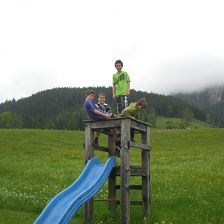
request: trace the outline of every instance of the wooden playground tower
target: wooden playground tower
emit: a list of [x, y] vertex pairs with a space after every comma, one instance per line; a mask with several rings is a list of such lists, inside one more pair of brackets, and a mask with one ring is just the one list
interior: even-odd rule
[[[113, 169], [108, 180], [108, 200], [107, 198], [109, 212], [113, 213], [117, 204], [120, 204], [120, 224], [130, 224], [130, 204], [142, 206], [142, 219], [148, 219], [150, 208], [150, 125], [144, 122], [127, 117], [128, 118], [119, 118], [102, 121], [85, 121], [85, 163], [94, 156], [94, 150], [99, 150], [108, 152], [108, 156], [114, 156], [116, 146], [114, 136], [109, 132], [101, 131], [104, 129], [120, 129], [121, 137], [120, 164]], [[108, 147], [97, 147], [94, 149], [93, 145], [94, 131], [100, 131], [108, 135]], [[140, 166], [132, 166], [130, 163], [130, 147], [136, 148], [141, 150], [141, 162]], [[93, 218], [93, 198], [85, 204], [85, 224], [92, 224]], [[142, 201], [130, 201], [130, 190], [142, 190]], [[140, 143], [131, 141], [130, 136], [130, 129], [133, 128], [141, 135], [141, 139]], [[142, 185], [130, 185], [130, 176], [142, 176]], [[120, 189], [120, 199], [116, 199], [116, 190]], [[116, 176], [120, 176], [120, 185], [117, 185], [116, 180]]]

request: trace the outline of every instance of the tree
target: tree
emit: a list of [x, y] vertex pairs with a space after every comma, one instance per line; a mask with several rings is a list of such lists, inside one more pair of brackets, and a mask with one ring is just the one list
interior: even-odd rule
[[187, 128], [188, 124], [187, 120], [183, 119], [182, 119], [178, 121], [177, 122], [177, 126], [179, 129], [183, 129]]
[[[17, 100], [7, 101], [4, 103], [0, 104], [0, 113], [6, 112], [10, 112], [21, 116], [19, 120], [22, 119], [22, 127], [27, 128], [44, 128], [67, 129], [83, 129], [84, 125], [82, 120], [86, 118], [83, 111], [83, 105], [85, 98], [85, 92], [87, 88], [56, 88], [48, 90], [42, 91], [29, 97]], [[183, 118], [187, 120], [192, 119], [194, 115], [200, 119], [204, 116], [204, 112], [189, 106], [189, 105], [178, 99], [173, 97], [138, 91], [132, 90], [129, 100], [131, 102], [136, 102], [140, 98], [145, 97], [148, 104], [145, 112], [140, 115], [140, 120], [150, 123], [154, 128], [156, 125], [156, 116], [163, 116], [168, 117]], [[116, 104], [112, 97], [112, 92], [111, 87], [90, 87], [95, 91], [97, 97], [99, 92], [104, 92], [106, 95], [107, 103], [112, 107], [112, 111], [116, 114]], [[10, 125], [5, 116], [4, 121], [4, 126]], [[218, 114], [220, 118], [222, 114]]]
[[23, 121], [21, 116], [14, 113], [8, 112], [4, 112], [0, 114], [0, 127], [3, 128], [22, 128], [23, 126]]
[[194, 116], [193, 111], [192, 112], [191, 108], [188, 107], [184, 109], [186, 110], [183, 111], [183, 117], [189, 124], [190, 120], [191, 122]]
[[177, 124], [177, 123], [171, 120], [168, 120], [166, 123], [166, 128], [169, 129], [176, 129], [178, 125]]

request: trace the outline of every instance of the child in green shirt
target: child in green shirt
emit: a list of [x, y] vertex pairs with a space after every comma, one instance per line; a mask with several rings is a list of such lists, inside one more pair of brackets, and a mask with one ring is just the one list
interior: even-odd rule
[[124, 71], [122, 71], [123, 66], [123, 62], [121, 60], [117, 60], [115, 63], [115, 67], [117, 70], [117, 71], [113, 76], [113, 85], [112, 90], [113, 98], [116, 100], [117, 104], [117, 113], [120, 114], [124, 108], [125, 109], [128, 105], [128, 97], [130, 94], [130, 79], [128, 73]]
[[[137, 116], [139, 111], [141, 111], [146, 108], [147, 104], [147, 103], [145, 98], [141, 98], [136, 102], [134, 102], [132, 103], [121, 112], [120, 116], [123, 117], [130, 117], [136, 119]], [[131, 129], [131, 140], [134, 141], [134, 129]]]
[[134, 102], [132, 103], [121, 112], [120, 116], [127, 117], [136, 118], [139, 111], [141, 111], [146, 108], [147, 104], [146, 100], [144, 99], [146, 98], [141, 98], [136, 102]]

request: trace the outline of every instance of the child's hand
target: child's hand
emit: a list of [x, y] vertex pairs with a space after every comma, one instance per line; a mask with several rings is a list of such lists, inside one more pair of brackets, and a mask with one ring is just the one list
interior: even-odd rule
[[112, 114], [105, 114], [105, 117], [109, 119], [111, 118]]

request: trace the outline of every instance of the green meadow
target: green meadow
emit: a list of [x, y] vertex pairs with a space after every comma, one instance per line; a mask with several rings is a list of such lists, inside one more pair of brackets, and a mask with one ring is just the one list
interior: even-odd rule
[[[173, 122], [174, 124], [181, 121], [183, 119], [177, 118], [170, 118], [161, 116], [157, 116], [156, 121], [156, 126], [157, 128], [161, 128], [163, 129], [167, 127], [167, 122]], [[193, 119], [189, 122], [188, 127], [189, 128], [194, 128], [192, 129], [199, 128], [207, 128], [212, 127], [212, 125], [206, 122], [195, 119]]]
[[[150, 219], [145, 223], [156, 224], [224, 224], [224, 129], [206, 128], [199, 128], [186, 130], [167, 130], [151, 129], [151, 143], [152, 147], [151, 158], [151, 204]], [[56, 130], [0, 129], [0, 224], [24, 224], [33, 223], [47, 203], [52, 197], [75, 181], [84, 167], [84, 131], [60, 131]], [[108, 214], [106, 202], [94, 202], [94, 223], [109, 224], [119, 223], [119, 205], [112, 216]], [[141, 206], [131, 206], [131, 223], [141, 223]], [[131, 164], [140, 164], [140, 153], [138, 149], [131, 149]], [[83, 207], [81, 207], [75, 215], [71, 223], [83, 223]], [[97, 194], [95, 198], [107, 198], [107, 182], [104, 188]], [[140, 199], [140, 193], [134, 190], [131, 194], [132, 199]], [[102, 152], [96, 152], [103, 162], [108, 155]], [[130, 183], [140, 183], [140, 178], [132, 178]], [[101, 137], [102, 144], [106, 145], [106, 137]], [[121, 162], [118, 157], [117, 162]]]

